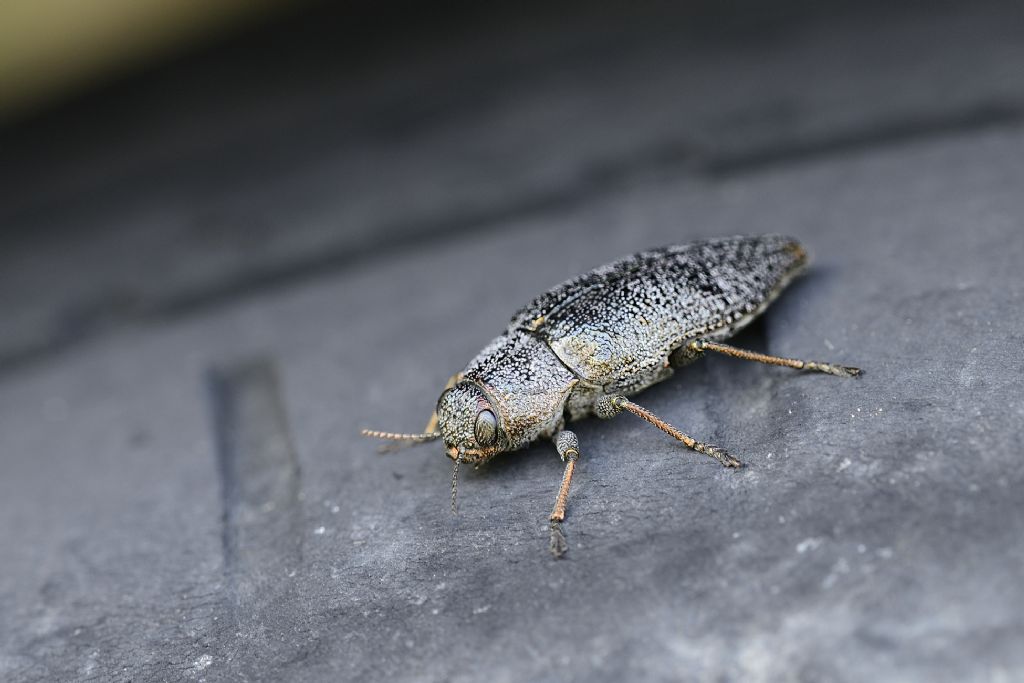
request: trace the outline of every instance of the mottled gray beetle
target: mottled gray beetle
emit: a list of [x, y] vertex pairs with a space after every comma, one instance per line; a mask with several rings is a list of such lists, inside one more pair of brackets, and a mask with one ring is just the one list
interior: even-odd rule
[[402, 434], [365, 430], [364, 435], [412, 443], [443, 439], [447, 455], [455, 461], [452, 483], [452, 506], [454, 510], [458, 467], [463, 462], [479, 466], [501, 452], [523, 448], [538, 438], [552, 439], [566, 466], [551, 517], [551, 553], [560, 557], [567, 547], [561, 529], [571, 480], [580, 449], [576, 434], [564, 428], [566, 423], [592, 414], [607, 420], [624, 410], [639, 416], [696, 451], [711, 456], [727, 467], [739, 467], [741, 463], [721, 448], [691, 438], [627, 398], [671, 375], [709, 350], [742, 359], [841, 376], [860, 375], [858, 368], [771, 356], [720, 344], [758, 316], [806, 266], [807, 254], [797, 241], [783, 236], [755, 236], [707, 240], [642, 252], [596, 269], [549, 290], [514, 315], [508, 328], [488, 345], [460, 372], [450, 379], [423, 434]]

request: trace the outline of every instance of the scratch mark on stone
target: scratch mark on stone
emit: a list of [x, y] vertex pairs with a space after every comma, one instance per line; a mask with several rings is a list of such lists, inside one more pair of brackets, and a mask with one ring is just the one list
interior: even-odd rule
[[258, 359], [210, 369], [207, 376], [216, 446], [216, 460], [221, 483], [223, 507], [222, 543], [227, 587], [236, 608], [252, 604], [262, 591], [276, 585], [273, 580], [279, 569], [293, 569], [301, 563], [302, 541], [299, 497], [300, 469], [290, 435], [274, 366], [269, 360]]

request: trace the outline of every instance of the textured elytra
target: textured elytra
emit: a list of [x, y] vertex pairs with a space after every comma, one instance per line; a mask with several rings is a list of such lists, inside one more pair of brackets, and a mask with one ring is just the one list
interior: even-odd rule
[[[598, 413], [598, 403], [607, 396], [632, 395], [672, 374], [671, 354], [695, 339], [718, 340], [728, 338], [760, 313], [806, 264], [806, 251], [792, 238], [772, 235], [706, 240], [642, 252], [598, 268], [554, 287], [516, 313], [507, 329], [483, 349], [464, 370], [456, 386], [442, 394], [438, 404], [439, 426], [450, 456], [480, 463], [500, 452], [524, 447], [537, 438], [555, 436], [567, 420]], [[490, 409], [498, 419], [498, 439], [488, 448], [475, 443], [472, 427], [480, 410]]]

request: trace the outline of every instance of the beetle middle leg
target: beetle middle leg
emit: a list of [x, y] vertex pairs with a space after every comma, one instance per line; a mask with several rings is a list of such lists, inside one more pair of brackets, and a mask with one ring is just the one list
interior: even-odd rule
[[569, 491], [576, 462], [579, 456], [579, 444], [577, 436], [570, 430], [561, 430], [555, 440], [555, 444], [560, 456], [565, 463], [565, 467], [562, 479], [553, 509], [549, 518], [550, 524], [550, 550], [553, 556], [559, 559], [569, 549], [561, 529], [561, 524], [564, 519]]
[[862, 371], [858, 368], [817, 361], [810, 361], [780, 357], [742, 349], [721, 343], [703, 340], [695, 340], [682, 348], [687, 350], [680, 358], [694, 359], [706, 351], [712, 351], [737, 358], [763, 363], [807, 371], [819, 372], [842, 377], [854, 377], [860, 375]]
[[644, 408], [631, 401], [624, 396], [617, 395], [602, 397], [595, 406], [595, 412], [600, 418], [608, 419], [625, 410], [643, 419], [681, 442], [690, 449], [718, 460], [723, 466], [736, 468], [741, 467], [742, 463], [723, 449], [717, 446], [696, 440], [676, 428]]

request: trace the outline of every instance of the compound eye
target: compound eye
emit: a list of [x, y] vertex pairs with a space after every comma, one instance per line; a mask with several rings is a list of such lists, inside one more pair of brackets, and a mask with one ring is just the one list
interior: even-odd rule
[[489, 410], [483, 410], [477, 416], [474, 429], [474, 434], [478, 445], [485, 446], [491, 445], [495, 439], [497, 428], [497, 423], [495, 415]]

